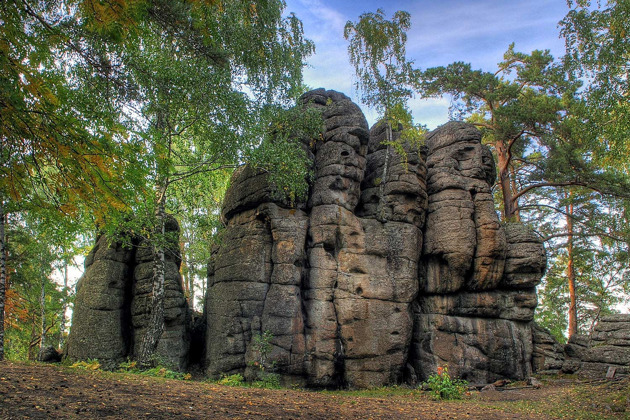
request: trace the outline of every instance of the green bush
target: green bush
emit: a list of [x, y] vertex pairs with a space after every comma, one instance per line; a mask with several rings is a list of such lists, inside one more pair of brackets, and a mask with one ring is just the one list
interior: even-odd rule
[[101, 368], [100, 362], [96, 359], [89, 359], [86, 361], [78, 361], [72, 364], [71, 366], [72, 368], [76, 368], [88, 370], [97, 370]]
[[422, 386], [430, 390], [433, 397], [438, 400], [446, 400], [461, 399], [468, 388], [468, 384], [466, 381], [458, 379], [452, 379], [448, 372], [448, 366], [442, 367], [438, 367], [438, 371], [436, 375], [431, 375], [426, 381], [422, 383]]
[[238, 374], [228, 375], [222, 375], [221, 379], [220, 379], [216, 382], [221, 385], [236, 387], [239, 386], [244, 386], [244, 378], [241, 374], [237, 373]]
[[273, 389], [277, 389], [281, 388], [280, 381], [280, 376], [274, 373], [260, 372], [258, 376], [260, 378], [252, 383], [252, 387], [257, 388]]
[[191, 375], [187, 373], [176, 372], [158, 364], [158, 365], [152, 368], [148, 369], [142, 369], [139, 365], [137, 361], [128, 360], [127, 362], [120, 363], [118, 369], [119, 372], [128, 373], [139, 374], [156, 377], [161, 377], [170, 379], [174, 379], [187, 380], [191, 379]]

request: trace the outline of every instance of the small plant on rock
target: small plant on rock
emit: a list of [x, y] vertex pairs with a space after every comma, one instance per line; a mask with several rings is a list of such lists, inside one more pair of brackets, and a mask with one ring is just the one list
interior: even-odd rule
[[467, 382], [463, 380], [451, 378], [448, 372], [448, 366], [438, 367], [437, 374], [431, 375], [426, 381], [422, 383], [422, 387], [430, 390], [433, 397], [438, 400], [446, 400], [461, 399], [466, 391], [468, 386]]

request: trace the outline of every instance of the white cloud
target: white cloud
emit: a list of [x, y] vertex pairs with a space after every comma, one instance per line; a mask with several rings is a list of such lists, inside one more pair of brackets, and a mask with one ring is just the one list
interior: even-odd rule
[[[396, 10], [406, 10], [411, 13], [413, 24], [407, 44], [408, 57], [416, 60], [416, 66], [423, 68], [448, 64], [454, 61], [470, 62], [473, 67], [493, 71], [511, 42], [515, 42], [517, 51], [529, 52], [534, 49], [551, 49], [555, 56], [563, 54], [563, 43], [558, 38], [557, 23], [567, 11], [566, 2], [555, 0], [534, 0], [524, 1], [502, 0], [443, 0], [438, 2], [426, 0], [391, 0], [384, 5], [376, 0], [352, 1], [334, 0], [287, 0], [287, 11], [294, 12], [303, 21], [305, 36], [316, 43], [316, 54], [308, 60], [309, 65], [304, 74], [305, 83], [313, 88], [322, 87], [343, 92], [359, 104], [359, 98], [353, 86], [354, 70], [348, 61], [347, 42], [343, 37], [343, 28], [347, 20], [356, 20], [360, 14], [385, 6], [388, 17]], [[433, 128], [448, 121], [449, 98], [425, 100], [413, 99], [409, 105], [416, 120]], [[375, 113], [362, 106], [369, 122], [373, 123], [376, 118]]]

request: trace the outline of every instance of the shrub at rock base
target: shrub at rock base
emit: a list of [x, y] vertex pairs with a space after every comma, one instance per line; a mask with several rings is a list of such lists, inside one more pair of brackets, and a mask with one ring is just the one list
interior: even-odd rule
[[438, 367], [438, 371], [437, 374], [431, 375], [422, 385], [422, 387], [430, 390], [433, 397], [438, 400], [448, 400], [461, 399], [468, 388], [468, 384], [466, 381], [458, 379], [452, 379], [448, 372], [448, 366], [442, 367]]

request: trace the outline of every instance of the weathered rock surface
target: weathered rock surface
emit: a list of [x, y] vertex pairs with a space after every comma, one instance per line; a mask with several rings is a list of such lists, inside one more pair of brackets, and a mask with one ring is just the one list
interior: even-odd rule
[[535, 287], [545, 269], [544, 250], [534, 235], [519, 225], [502, 227], [494, 210], [491, 191], [495, 170], [490, 151], [480, 143], [480, 133], [468, 123], [449, 123], [428, 135], [425, 148], [404, 143], [404, 157], [383, 142], [398, 140], [399, 133], [379, 123], [368, 132], [363, 113], [344, 94], [320, 89], [306, 94], [302, 103], [321, 109], [325, 127], [323, 139], [311, 145], [314, 173], [309, 200], [292, 209], [274, 199], [265, 177], [247, 168], [235, 173], [222, 211], [227, 222], [224, 237], [211, 262], [207, 299], [207, 374], [245, 372], [252, 376], [251, 365], [256, 359], [255, 338], [266, 330], [272, 332], [272, 359], [283, 378], [316, 386], [378, 386], [412, 378], [425, 378], [446, 362], [455, 374], [479, 382], [505, 378], [526, 378], [530, 374], [533, 342], [531, 324], [536, 303]]
[[630, 314], [616, 314], [602, 317], [596, 325], [590, 338], [589, 347], [581, 352], [578, 356], [582, 363], [580, 367], [579, 374], [583, 376], [605, 378], [609, 368], [615, 369], [615, 375], [626, 375], [630, 374]]
[[[207, 335], [207, 367], [210, 375], [246, 370], [255, 358], [254, 338], [266, 331], [272, 332], [272, 356], [278, 370], [286, 377], [316, 386], [350, 385], [355, 386], [374, 386], [395, 381], [400, 377], [405, 362], [411, 331], [410, 303], [417, 293], [417, 265], [422, 239], [423, 208], [419, 205], [414, 216], [388, 201], [387, 224], [377, 220], [374, 213], [359, 218], [354, 212], [363, 196], [361, 186], [366, 172], [369, 132], [361, 110], [344, 95], [331, 91], [317, 90], [304, 95], [302, 103], [321, 109], [326, 129], [322, 141], [312, 145], [314, 177], [308, 202], [303, 210], [283, 208], [272, 200], [266, 181], [247, 170], [235, 173], [225, 213], [227, 227], [223, 243], [213, 258], [207, 297], [208, 328]], [[409, 176], [400, 169], [400, 158], [389, 151], [392, 164], [388, 175], [394, 187], [386, 180], [386, 197], [405, 194], [408, 199], [421, 202], [426, 194], [417, 174]], [[248, 203], [250, 191], [263, 191], [266, 198], [256, 206], [232, 203]], [[424, 167], [419, 157], [408, 159], [417, 167]], [[373, 172], [384, 165], [372, 159]]]
[[[247, 166], [234, 172], [221, 212], [226, 227], [209, 263], [204, 322], [197, 322], [197, 329], [205, 327], [205, 349], [189, 352], [189, 315], [182, 292], [176, 241], [168, 257], [165, 311], [166, 328], [157, 348], [160, 358], [182, 369], [191, 354], [204, 357], [208, 376], [238, 373], [254, 379], [262, 362], [281, 375], [284, 382], [324, 387], [374, 387], [398, 382], [423, 380], [447, 363], [452, 374], [482, 384], [505, 378], [526, 379], [532, 371], [531, 362], [545, 363], [533, 345], [546, 339], [531, 327], [537, 300], [535, 288], [545, 268], [545, 252], [539, 239], [522, 224], [501, 224], [494, 208], [491, 188], [496, 174], [491, 153], [480, 141], [481, 135], [472, 125], [456, 122], [446, 124], [426, 136], [426, 146], [400, 142], [399, 132], [379, 123], [370, 130], [360, 108], [341, 93], [319, 89], [303, 95], [300, 106], [319, 108], [325, 129], [320, 140], [300, 139], [312, 162], [313, 173], [308, 198], [292, 206], [277, 197], [266, 173]], [[150, 315], [153, 249], [137, 240], [133, 249], [124, 249], [101, 238], [86, 261], [86, 272], [79, 285], [68, 354], [71, 358], [97, 358], [114, 364], [136, 352]], [[269, 331], [271, 349], [262, 361], [260, 337]], [[396, 141], [402, 147], [393, 147], [388, 141]], [[593, 360], [607, 357], [593, 354]], [[168, 228], [177, 231], [174, 221]]]
[[576, 373], [583, 377], [594, 379], [600, 379], [606, 377], [614, 372], [614, 376], [626, 376], [630, 374], [630, 314], [616, 314], [602, 317], [595, 326], [591, 336], [573, 335], [564, 347], [559, 344], [548, 334], [535, 335], [535, 346], [534, 371], [556, 373], [561, 372], [571, 374]]
[[[114, 368], [121, 362], [137, 353], [146, 325], [150, 311], [153, 281], [153, 251], [152, 247], [134, 240], [127, 249], [117, 242], [110, 243], [105, 236], [100, 236], [95, 246], [85, 260], [85, 271], [78, 283], [73, 314], [72, 327], [68, 338], [67, 357], [78, 360], [98, 359], [104, 368]], [[175, 234], [166, 253], [165, 329], [158, 343], [157, 356], [161, 362], [177, 369], [184, 369], [187, 363], [188, 349], [188, 308], [184, 297], [179, 270], [180, 260], [176, 236], [180, 227], [171, 217], [166, 225], [166, 230]]]
[[122, 247], [120, 243], [108, 243], [106, 236], [100, 236], [95, 246], [85, 259], [85, 272], [77, 284], [72, 324], [67, 345], [67, 356], [74, 360], [99, 359], [104, 367], [114, 367], [129, 354], [132, 342], [131, 318], [130, 313], [131, 287], [132, 283], [130, 279], [132, 275], [130, 268], [135, 253], [133, 249]]
[[553, 374], [557, 373], [562, 369], [565, 359], [564, 347], [558, 343], [548, 330], [534, 323], [533, 330], [533, 352], [532, 367], [534, 372], [539, 373], [548, 373]]
[[423, 379], [436, 371], [438, 366], [448, 364], [451, 373], [472, 382], [487, 383], [503, 378], [524, 379], [530, 375], [533, 348], [532, 322], [537, 300], [535, 287], [544, 272], [545, 256], [541, 242], [525, 226], [518, 224], [501, 225], [494, 209], [491, 188], [496, 174], [490, 150], [482, 145], [480, 132], [469, 124], [450, 122], [427, 135], [427, 175], [428, 207], [420, 274], [420, 293], [414, 304], [414, 328], [410, 360], [418, 376]]

